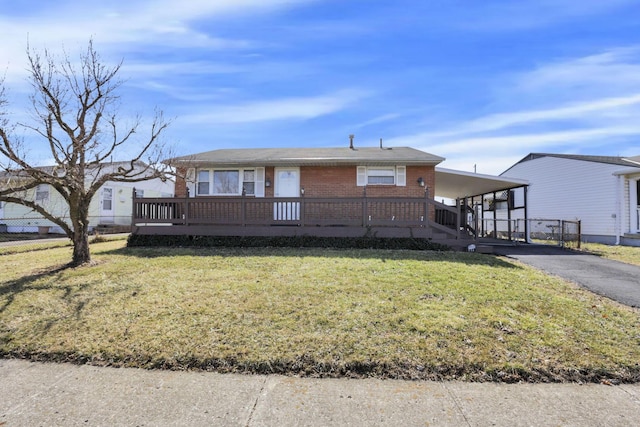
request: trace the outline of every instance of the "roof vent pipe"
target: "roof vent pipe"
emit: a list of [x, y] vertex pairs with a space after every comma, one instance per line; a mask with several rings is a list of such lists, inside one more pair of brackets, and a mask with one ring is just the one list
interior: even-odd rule
[[350, 143], [350, 147], [348, 147], [352, 150], [354, 150], [354, 143], [353, 145], [354, 135], [352, 134], [349, 135]]
[[380, 138], [380, 149], [383, 149], [383, 145], [382, 138]]

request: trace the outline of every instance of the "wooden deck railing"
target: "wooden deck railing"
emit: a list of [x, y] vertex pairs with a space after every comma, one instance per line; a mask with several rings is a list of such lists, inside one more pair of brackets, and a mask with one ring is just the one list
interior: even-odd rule
[[222, 197], [212, 197], [180, 198], [133, 198], [132, 226], [140, 227], [158, 225], [205, 226], [267, 226], [290, 225], [310, 227], [334, 226], [351, 227], [408, 227], [417, 228], [432, 227], [454, 238], [460, 236], [460, 227], [456, 227], [460, 213], [457, 208], [445, 205], [427, 197], [421, 198], [396, 197], [388, 198], [355, 197], [339, 198], [316, 198], [306, 197], [284, 198]]

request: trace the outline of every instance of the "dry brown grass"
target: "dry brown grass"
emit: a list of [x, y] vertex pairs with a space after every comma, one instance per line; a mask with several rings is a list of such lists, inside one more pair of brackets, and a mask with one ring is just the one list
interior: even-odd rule
[[2, 255], [3, 274], [0, 280], [0, 355], [150, 368], [190, 369], [330, 376], [368, 376], [402, 378], [459, 378], [471, 380], [586, 381], [610, 380], [637, 381], [640, 377], [640, 313], [508, 260], [480, 254], [406, 251], [299, 249], [165, 249], [125, 248], [123, 240], [92, 245], [97, 266], [58, 270], [69, 258], [70, 247], [28, 254]]

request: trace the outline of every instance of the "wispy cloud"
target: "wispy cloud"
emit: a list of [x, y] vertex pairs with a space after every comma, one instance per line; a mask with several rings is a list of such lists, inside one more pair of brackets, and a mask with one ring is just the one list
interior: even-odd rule
[[338, 112], [354, 104], [366, 96], [366, 92], [355, 90], [345, 90], [326, 95], [311, 97], [296, 97], [268, 100], [264, 100], [240, 104], [207, 106], [198, 108], [207, 112], [180, 117], [181, 122], [208, 124], [225, 124], [273, 121], [289, 119], [298, 120], [306, 120]]
[[[501, 89], [497, 94], [495, 105], [503, 110], [466, 120], [458, 120], [438, 129], [431, 129], [406, 135], [400, 135], [390, 140], [390, 144], [415, 146], [448, 157], [447, 167], [481, 163], [497, 169], [489, 171], [495, 174], [506, 168], [505, 164], [500, 165], [494, 158], [520, 158], [529, 152], [546, 150], [588, 154], [609, 147], [621, 138], [640, 136], [640, 49], [633, 47], [617, 48], [588, 56], [543, 64], [530, 71], [501, 79]], [[523, 109], [522, 105], [530, 105], [529, 109]]]

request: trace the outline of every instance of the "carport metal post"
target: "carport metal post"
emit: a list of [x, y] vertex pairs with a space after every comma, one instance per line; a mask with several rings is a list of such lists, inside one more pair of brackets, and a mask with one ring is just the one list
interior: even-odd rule
[[511, 194], [511, 190], [507, 190], [507, 221], [508, 235], [509, 241], [513, 241], [512, 231], [511, 220], [511, 209], [512, 205]]
[[461, 201], [458, 197], [456, 200], [457, 210], [457, 232], [456, 237], [459, 241], [460, 237], [461, 219]]
[[496, 200], [497, 194], [494, 190], [493, 195], [493, 238], [497, 240], [497, 211]]
[[531, 240], [529, 234], [529, 229], [528, 206], [528, 185], [524, 185], [526, 186], [523, 186], [524, 196], [524, 232], [525, 242], [527, 243], [531, 243]]

